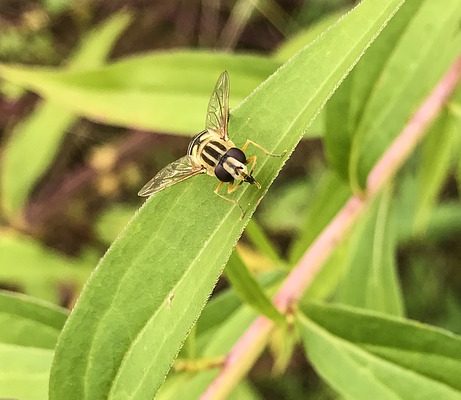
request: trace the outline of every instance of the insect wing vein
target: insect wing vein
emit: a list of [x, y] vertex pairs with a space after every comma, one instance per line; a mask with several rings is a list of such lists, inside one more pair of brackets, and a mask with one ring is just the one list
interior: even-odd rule
[[229, 77], [227, 71], [224, 71], [219, 77], [210, 99], [207, 111], [206, 128], [210, 129], [219, 134], [222, 139], [228, 140], [228, 134], [227, 130], [229, 114]]
[[204, 171], [202, 167], [194, 164], [191, 156], [185, 156], [169, 164], [157, 173], [138, 193], [139, 196], [144, 197], [148, 197], [168, 187], [185, 180]]

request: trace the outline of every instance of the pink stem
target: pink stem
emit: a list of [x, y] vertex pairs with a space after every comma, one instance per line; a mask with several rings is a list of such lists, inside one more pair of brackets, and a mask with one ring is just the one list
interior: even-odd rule
[[[368, 175], [366, 193], [363, 197], [355, 195], [350, 198], [344, 206], [308, 249], [298, 264], [287, 277], [274, 299], [276, 305], [280, 311], [285, 312], [298, 301], [309, 286], [316, 274], [343, 238], [348, 230], [356, 221], [368, 204], [371, 198], [377, 194], [395, 174], [409, 156], [423, 136], [430, 122], [435, 118], [454, 90], [461, 77], [461, 57], [459, 57], [422, 105], [409, 121], [402, 131], [375, 165]], [[258, 317], [236, 343], [230, 351], [219, 374], [202, 395], [200, 400], [214, 400], [224, 398], [251, 367], [266, 344], [274, 323], [264, 317]]]

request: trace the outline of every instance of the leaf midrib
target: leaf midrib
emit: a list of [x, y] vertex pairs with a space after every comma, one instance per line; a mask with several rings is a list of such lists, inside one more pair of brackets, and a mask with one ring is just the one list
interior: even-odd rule
[[[309, 107], [317, 96], [327, 84], [325, 83], [330, 81], [331, 76], [333, 76], [336, 71], [343, 69], [340, 67], [344, 64], [344, 60], [342, 63], [338, 64], [338, 67], [331, 72], [324, 81], [324, 82], [314, 93], [304, 107], [301, 108], [301, 109], [293, 120], [287, 127], [283, 135], [280, 135], [280, 139], [279, 139], [272, 148], [277, 149], [280, 144], [292, 129], [295, 124], [297, 123], [301, 116]], [[344, 56], [343, 60], [348, 58], [349, 55], [357, 48], [357, 44]], [[271, 78], [270, 76], [262, 85], [258, 86], [257, 90], [261, 90], [263, 86], [269, 84], [267, 83]], [[276, 175], [269, 183], [265, 188], [263, 195], [266, 193], [271, 183], [275, 180]], [[356, 43], [360, 43], [370, 30], [367, 30]], [[147, 324], [138, 332], [135, 341], [139, 338], [141, 333], [145, 328]], [[230, 213], [237, 206], [231, 206], [231, 210], [226, 214], [225, 218], [226, 220]], [[123, 361], [125, 360], [125, 356], [129, 354], [126, 354], [131, 352], [132, 345], [131, 344], [128, 351], [124, 356]], [[263, 168], [267, 162], [267, 158], [260, 164]], [[213, 237], [216, 232], [223, 224], [219, 224], [217, 228], [213, 233]], [[199, 257], [206, 246], [203, 246], [198, 255]], [[190, 271], [192, 264], [186, 271], [185, 275], [187, 275]], [[245, 100], [236, 108], [240, 108], [247, 100]], [[240, 199], [243, 195], [247, 189], [245, 189], [238, 198]], [[149, 321], [155, 317], [158, 311], [147, 321]], [[242, 126], [243, 129], [249, 123], [247, 123]], [[162, 307], [167, 300], [167, 297], [162, 304]], [[212, 238], [210, 235], [210, 239], [207, 240], [207, 244]], [[182, 279], [180, 279], [175, 287], [179, 284]], [[197, 256], [194, 260], [194, 264], [197, 258]], [[315, 114], [311, 119], [311, 121], [315, 116]], [[252, 95], [251, 93], [247, 99]], [[122, 369], [120, 367], [119, 371]], [[310, 45], [306, 46], [309, 47]]]
[[[300, 117], [309, 107], [317, 96], [327, 84], [336, 71], [341, 70], [345, 59], [348, 59], [349, 55], [354, 52], [358, 45], [356, 43], [343, 58], [343, 61], [334, 69], [332, 71], [314, 93], [304, 107], [303, 106], [294, 119], [288, 125], [284, 132], [276, 142], [272, 149], [277, 149], [282, 142], [291, 130], [293, 126], [297, 123]], [[160, 310], [167, 302], [168, 298], [166, 297], [161, 305], [138, 332], [125, 353], [115, 378], [111, 385], [111, 389], [109, 393], [111, 393], [113, 387], [115, 386], [113, 382], [117, 381], [118, 375], [122, 369], [121, 366], [126, 362], [126, 358], [130, 355], [135, 344], [150, 321], [154, 319]], [[213, 238], [216, 233], [227, 220], [227, 219], [236, 206], [232, 205], [229, 211], [225, 215], [221, 222], [206, 241], [207, 245]], [[274, 72], [244, 100], [238, 105], [234, 111], [237, 110], [246, 103], [251, 96], [257, 91], [262, 89], [274, 75]], [[174, 290], [182, 281], [184, 276], [188, 274], [198, 258], [207, 246], [202, 246], [202, 247], [192, 262], [186, 270], [185, 274], [178, 281], [174, 286]], [[263, 192], [260, 197], [263, 197], [271, 184], [276, 178], [277, 174], [274, 174], [274, 176], [265, 187]], [[366, 37], [371, 28], [370, 28], [361, 35], [360, 39], [355, 42], [360, 44], [365, 36]], [[248, 189], [246, 187], [241, 193], [238, 199], [241, 199]], [[261, 169], [267, 164], [267, 157], [260, 165]], [[242, 125], [241, 129], [248, 125], [248, 121]], [[242, 224], [241, 231], [243, 231], [245, 224]], [[251, 216], [250, 214], [246, 219], [247, 222]], [[384, 8], [380, 15], [384, 14], [385, 10]], [[357, 57], [357, 61], [361, 56], [363, 52]], [[310, 121], [311, 121], [316, 117], [313, 115]], [[324, 102], [325, 103], [329, 97], [328, 95]], [[311, 47], [312, 43], [305, 47]], [[352, 69], [352, 66], [344, 75]], [[251, 214], [255, 211], [252, 208]], [[285, 66], [280, 67], [285, 69]], [[338, 23], [337, 21], [334, 25]], [[300, 139], [298, 138], [298, 143]]]
[[[83, 381], [83, 398], [86, 398], [87, 392], [88, 372], [92, 363], [92, 351], [90, 350], [87, 354], [87, 358], [88, 362], [86, 364]], [[90, 348], [93, 349], [93, 345], [102, 328], [103, 324], [102, 323], [112, 308], [110, 305], [104, 312], [99, 320], [98, 327], [95, 331], [94, 335], [92, 335], [90, 342]], [[185, 187], [181, 196], [177, 196], [165, 214], [160, 225], [158, 226], [158, 232], [168, 219], [168, 215], [172, 213], [174, 208], [174, 205], [177, 204], [187, 188]], [[144, 254], [145, 249], [149, 248], [149, 245], [157, 239], [157, 235], [153, 235], [147, 242], [142, 252], [138, 252], [130, 264], [134, 265]], [[119, 294], [130, 267], [124, 269], [124, 271], [116, 287], [112, 300], [115, 299]], [[105, 259], [110, 253], [110, 249], [100, 261], [101, 265]], [[147, 202], [156, 201], [151, 198], [141, 206], [141, 209], [146, 206]], [[127, 228], [126, 226], [118, 236], [122, 237]], [[140, 334], [141, 329], [136, 335], [135, 338]], [[122, 358], [122, 363], [126, 354], [126, 352]], [[161, 304], [162, 306], [167, 298], [167, 297]], [[155, 315], [160, 307], [159, 307], [154, 314]], [[113, 304], [113, 301], [110, 303]]]
[[[152, 316], [148, 318], [143, 326], [138, 332], [124, 354], [119, 368], [115, 377], [111, 384], [111, 388], [109, 392], [109, 397], [110, 397], [112, 390], [118, 380], [120, 372], [123, 368], [122, 367], [126, 362], [128, 356], [132, 353], [133, 349], [147, 326], [156, 318], [158, 314], [167, 304], [168, 300], [168, 296], [167, 296], [156, 310]], [[187, 277], [193, 267], [208, 245], [215, 237], [215, 236], [220, 229], [227, 221], [228, 217], [236, 207], [232, 206], [226, 213], [224, 217], [209, 237], [204, 243], [204, 244], [185, 270], [184, 274], [178, 280], [169, 292], [169, 293], [174, 292]], [[183, 191], [183, 195], [190, 190], [191, 185], [187, 185], [189, 186]], [[179, 201], [180, 195], [176, 199], [175, 204]], [[175, 207], [171, 207], [172, 210]]]
[[60, 333], [60, 329], [52, 326], [46, 322], [36, 319], [31, 318], [28, 316], [26, 317], [22, 315], [16, 314], [9, 312], [0, 311], [0, 317], [5, 316], [10, 318], [14, 318], [15, 320], [27, 323], [35, 326], [35, 328], [41, 327], [40, 328], [41, 331], [46, 331], [47, 335], [52, 333], [55, 338]]
[[[431, 377], [390, 360], [375, 354], [360, 347], [361, 343], [349, 341], [339, 336], [334, 335], [334, 334], [315, 322], [311, 320], [306, 316], [302, 314], [298, 316], [300, 320], [303, 320], [304, 325], [312, 325], [326, 336], [336, 343], [338, 343], [347, 349], [352, 348], [352, 350], [363, 354], [368, 359], [373, 359], [383, 363], [388, 364], [397, 369], [401, 369], [417, 377], [421, 377], [436, 384], [444, 387], [451, 391], [458, 393], [458, 390], [447, 384]], [[379, 383], [394, 393], [400, 398], [401, 398], [394, 390], [394, 389], [388, 386], [376, 375], [364, 366], [363, 367], [359, 365], [358, 367], [366, 370], [367, 374], [371, 374]], [[356, 366], [358, 363], [355, 359], [347, 354], [347, 356]]]
[[369, 380], [379, 384], [384, 390], [393, 393], [400, 400], [400, 396], [391, 388], [383, 382], [368, 368], [364, 365], [362, 365], [349, 354], [346, 349], [349, 348], [363, 354], [367, 359], [371, 358], [375, 358], [381, 361], [378, 357], [374, 356], [358, 347], [355, 347], [353, 342], [349, 342], [342, 338], [335, 335], [307, 317], [302, 314], [297, 316], [305, 326], [305, 329], [310, 329], [306, 327], [311, 325], [311, 329], [318, 330], [317, 335], [322, 334], [332, 341], [337, 350], [345, 355], [352, 364], [356, 365], [357, 369], [363, 373], [361, 374], [368, 376]]
[[[364, 98], [362, 103], [363, 105], [360, 110], [358, 114], [355, 118], [353, 130], [358, 131], [363, 117], [368, 109], [369, 100], [375, 95], [376, 89], [379, 83], [381, 82], [384, 72], [387, 68], [397, 49], [401, 42], [403, 37], [408, 30], [411, 24], [406, 24], [392, 49], [389, 53], [381, 68], [379, 73], [370, 88], [370, 90]], [[420, 6], [418, 7], [418, 11], [419, 11], [423, 3], [421, 2]]]
[[[333, 74], [342, 69], [341, 67], [349, 58], [351, 53], [354, 53], [358, 47], [358, 44], [363, 43], [364, 39], [373, 28], [373, 26], [363, 32], [357, 39], [356, 44], [342, 57], [342, 62], [338, 64], [338, 67], [328, 74], [326, 78], [313, 95], [306, 103], [287, 126], [284, 131], [284, 135], [276, 142], [275, 147], [276, 149], [284, 139], [285, 141], [288, 134], [295, 124], [299, 121], [300, 117], [312, 104], [318, 93], [325, 88], [330, 81]], [[237, 207], [231, 206], [221, 222], [212, 233], [206, 241], [206, 246], [202, 246], [200, 250], [186, 269], [184, 275], [180, 277], [174, 286], [175, 287], [181, 283], [186, 275], [189, 273], [193, 266], [197, 264], [197, 260], [206, 248], [209, 243], [214, 240], [216, 234], [228, 220], [231, 214]], [[134, 344], [138, 339], [146, 325], [145, 323], [135, 336], [135, 340], [131, 342], [122, 358], [122, 365], [124, 365], [126, 358], [132, 351]], [[85, 376], [83, 380], [84, 388], [83, 390], [86, 397], [87, 382], [88, 380], [88, 371], [92, 361], [90, 357], [92, 353], [89, 351], [86, 358], [89, 360], [85, 368]], [[164, 309], [166, 297], [152, 316], [146, 321], [148, 322], [155, 318], [160, 311], [160, 308]], [[123, 281], [126, 280], [127, 268], [122, 274], [119, 285], [116, 288], [115, 295], [119, 292]], [[101, 321], [105, 318], [111, 309], [110, 305], [102, 314]], [[376, 18], [379, 22], [379, 20], [387, 8], [386, 6]], [[238, 199], [244, 196], [248, 189], [243, 189]], [[268, 184], [261, 193], [261, 197], [267, 192]], [[260, 164], [263, 168], [269, 161], [265, 160]], [[95, 334], [89, 342], [91, 348], [94, 341]], [[98, 328], [94, 331], [97, 333], [101, 330], [101, 324], [98, 324]], [[357, 60], [363, 52], [360, 52], [352, 61]], [[154, 238], [150, 239], [144, 248], [147, 248]], [[244, 223], [242, 223], [240, 228], [236, 226], [236, 230], [240, 229], [243, 230]], [[270, 180], [271, 183], [275, 178], [276, 174]], [[182, 194], [186, 193], [188, 189], [185, 189]], [[248, 125], [247, 121], [242, 127]], [[175, 202], [179, 201], [179, 195]], [[110, 383], [110, 387], [113, 387], [113, 383]], [[347, 71], [343, 72], [345, 76]], [[256, 198], [253, 194], [253, 200]], [[381, 25], [385, 23], [384, 20]], [[111, 253], [109, 251], [106, 255]], [[165, 217], [164, 221], [168, 218]], [[116, 378], [118, 373], [117, 371]]]

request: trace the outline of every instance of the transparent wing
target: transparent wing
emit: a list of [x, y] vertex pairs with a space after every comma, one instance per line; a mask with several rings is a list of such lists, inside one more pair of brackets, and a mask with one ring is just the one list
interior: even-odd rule
[[185, 156], [168, 165], [157, 173], [138, 193], [139, 196], [144, 197], [148, 197], [168, 187], [185, 180], [204, 171], [203, 167], [193, 164], [191, 156]]
[[228, 134], [227, 130], [229, 115], [229, 76], [226, 70], [219, 77], [210, 99], [207, 111], [206, 124], [206, 128], [215, 131], [223, 140], [228, 140]]

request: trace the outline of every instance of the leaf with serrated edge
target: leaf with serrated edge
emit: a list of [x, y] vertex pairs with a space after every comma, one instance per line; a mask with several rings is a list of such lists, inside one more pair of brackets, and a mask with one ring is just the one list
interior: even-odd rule
[[385, 66], [369, 95], [353, 139], [349, 164], [349, 175], [353, 188], [363, 187], [370, 169], [384, 151], [398, 134], [416, 109], [456, 58], [461, 50], [461, 33], [459, 26], [461, 15], [461, 3], [457, 0], [447, 0], [440, 2], [425, 0], [406, 28], [395, 50], [386, 62]]
[[217, 182], [206, 176], [200, 176], [162, 192], [148, 200], [110, 248], [85, 288], [65, 326], [57, 346], [50, 384], [50, 399], [127, 398], [138, 399], [151, 398], [159, 387], [193, 323], [197, 318], [237, 240], [256, 206], [301, 137], [306, 126], [315, 116], [337, 86], [400, 5], [400, 0], [365, 0], [314, 43], [300, 52], [266, 81], [231, 114], [229, 134], [240, 145], [249, 137], [276, 154], [288, 150], [283, 158], [265, 157], [256, 149], [251, 151], [261, 156], [255, 174], [263, 189], [245, 186], [235, 196], [247, 211], [245, 218], [241, 221], [239, 208], [217, 198], [212, 191]]

